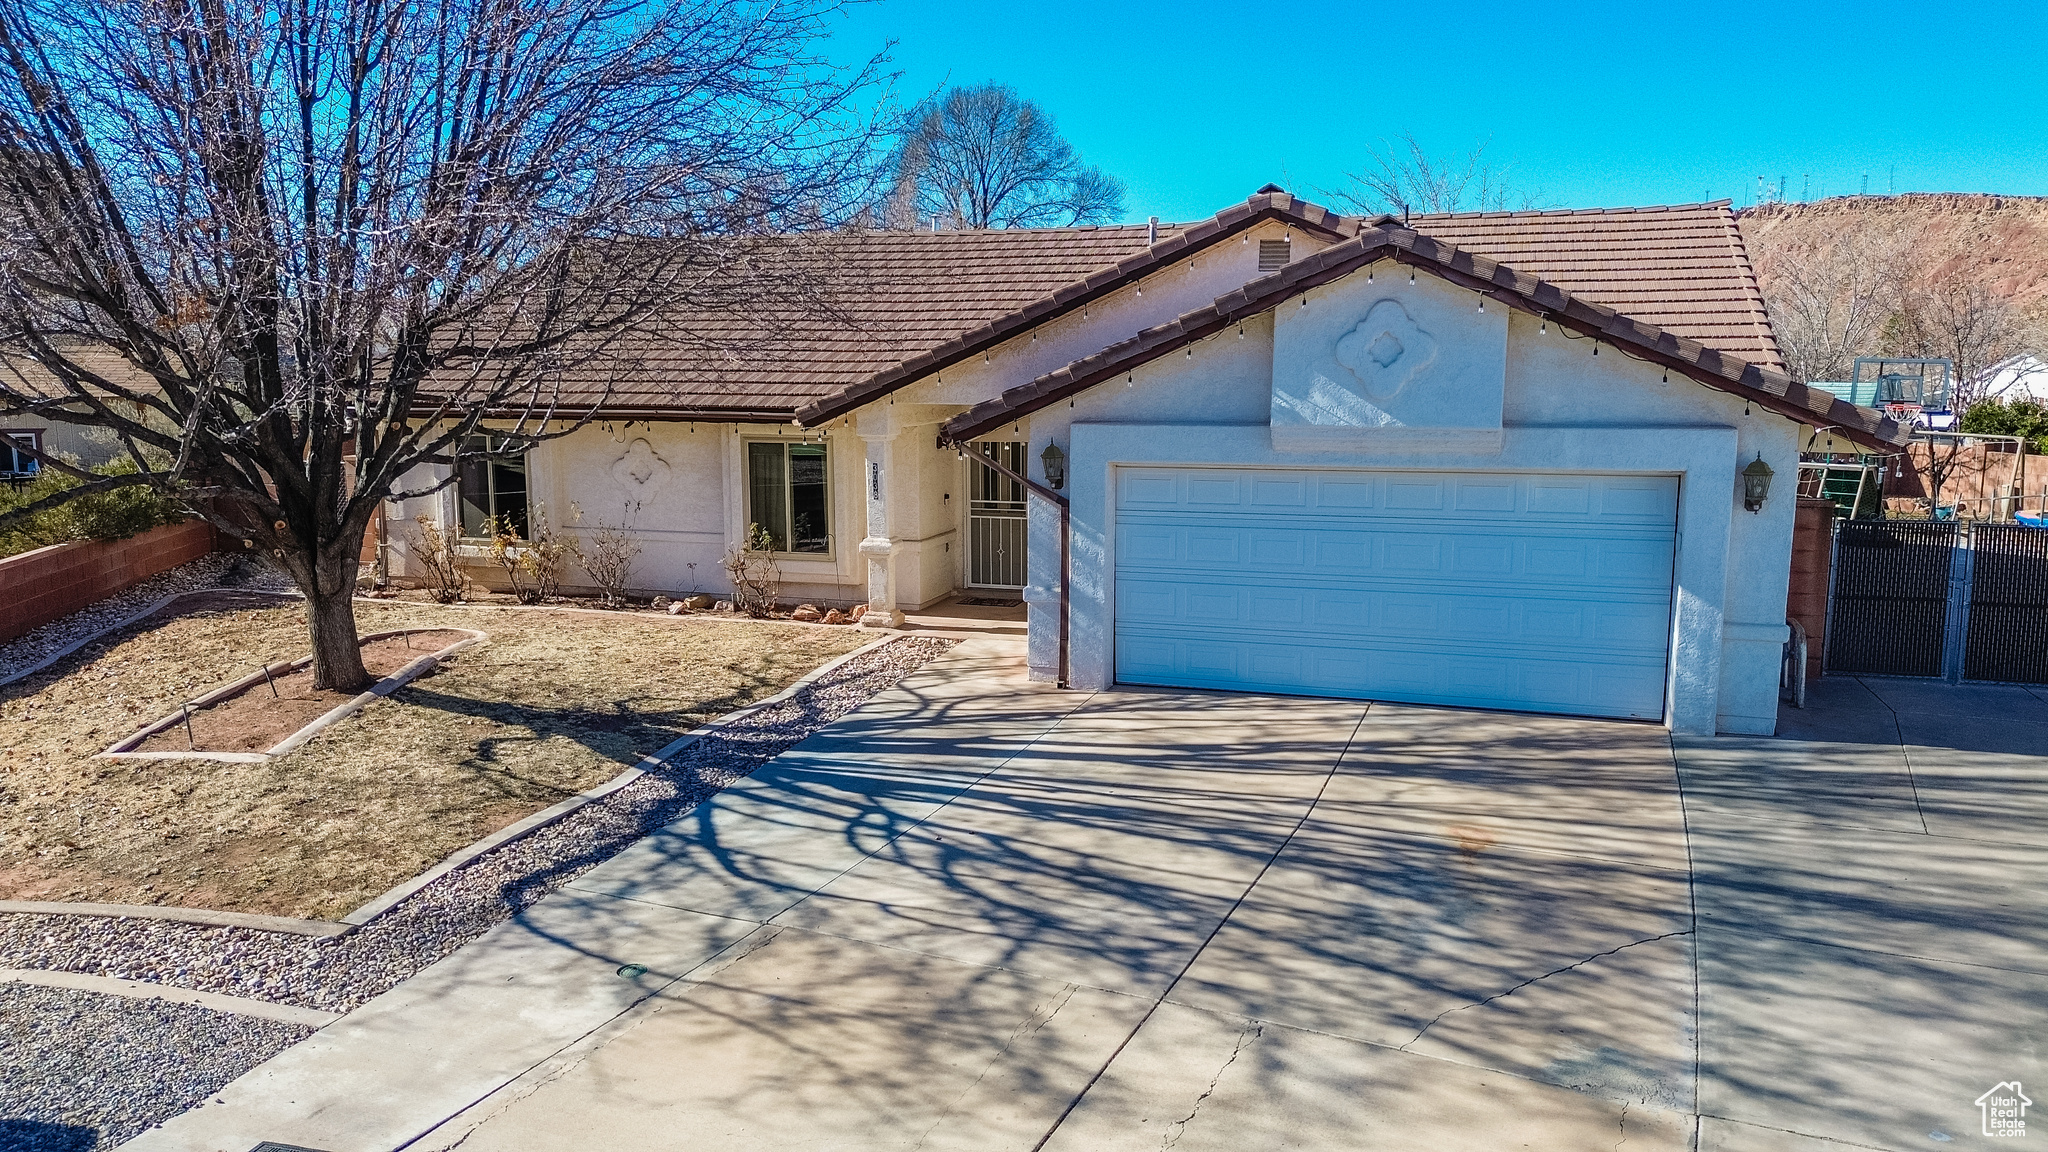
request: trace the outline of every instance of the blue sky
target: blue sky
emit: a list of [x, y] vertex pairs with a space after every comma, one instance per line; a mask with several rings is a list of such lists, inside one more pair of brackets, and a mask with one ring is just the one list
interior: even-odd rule
[[1431, 4], [1081, 3], [1064, 0], [994, 3], [876, 0], [839, 19], [831, 54], [852, 61], [893, 41], [905, 99], [950, 83], [1008, 82], [1049, 111], [1086, 158], [1128, 182], [1128, 218], [1199, 219], [1275, 180], [1308, 197], [1340, 184], [1379, 139], [1410, 130], [1435, 152], [1461, 151], [1489, 139], [1487, 155], [1545, 204], [1575, 207], [1755, 198], [1758, 175], [1787, 178], [1788, 199], [1857, 191], [1867, 172], [1870, 191], [1967, 191], [2048, 196], [2048, 0], [1999, 3], [1687, 3]]

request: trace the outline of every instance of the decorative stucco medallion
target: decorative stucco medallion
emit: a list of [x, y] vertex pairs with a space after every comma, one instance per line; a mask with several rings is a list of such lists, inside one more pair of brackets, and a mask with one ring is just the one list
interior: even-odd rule
[[613, 480], [627, 492], [627, 507], [636, 512], [641, 504], [655, 495], [669, 483], [672, 473], [671, 466], [656, 453], [645, 438], [637, 438], [629, 446], [626, 452], [611, 465], [610, 474]]
[[1438, 356], [1438, 340], [1417, 325], [1400, 301], [1384, 298], [1370, 306], [1363, 320], [1337, 341], [1334, 358], [1353, 374], [1374, 398], [1391, 399], [1432, 364]]

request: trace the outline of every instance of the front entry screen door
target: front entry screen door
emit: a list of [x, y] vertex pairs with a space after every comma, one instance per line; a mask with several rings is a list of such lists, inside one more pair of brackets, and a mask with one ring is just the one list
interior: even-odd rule
[[[969, 456], [969, 584], [978, 587], [1021, 589], [1026, 582], [1026, 549], [1027, 527], [1026, 492], [1021, 484]], [[972, 445], [975, 451], [1021, 474], [1026, 473], [1026, 442], [983, 442]]]

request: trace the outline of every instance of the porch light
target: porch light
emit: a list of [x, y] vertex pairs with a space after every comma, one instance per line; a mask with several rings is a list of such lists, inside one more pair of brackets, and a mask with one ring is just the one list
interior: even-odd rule
[[1054, 490], [1063, 489], [1066, 477], [1066, 454], [1054, 443], [1049, 443], [1041, 455], [1043, 471], [1047, 481]]
[[1774, 473], [1768, 464], [1762, 461], [1760, 452], [1756, 459], [1742, 470], [1742, 477], [1745, 509], [1754, 513], [1760, 511], [1767, 497]]

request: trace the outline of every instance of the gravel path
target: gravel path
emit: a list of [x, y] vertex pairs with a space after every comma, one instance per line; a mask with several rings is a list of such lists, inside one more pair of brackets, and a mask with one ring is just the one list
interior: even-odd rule
[[[0, 915], [0, 966], [60, 970], [146, 981], [345, 1013], [435, 962], [643, 836], [682, 817], [688, 810], [949, 649], [954, 639], [907, 636], [855, 658], [776, 705], [754, 713], [602, 800], [456, 870], [348, 936], [324, 940], [238, 928], [218, 928], [164, 921], [42, 915]], [[0, 1064], [0, 1152], [94, 1148], [84, 1136], [49, 1127], [57, 1113], [21, 1113], [15, 1099], [69, 1098], [63, 1085], [88, 1073], [61, 1054], [45, 1070], [34, 1053], [25, 1062], [42, 1097], [20, 1097], [9, 1077], [22, 1074]], [[197, 1097], [168, 1089], [142, 1091], [118, 1113], [86, 1092], [64, 1122], [132, 1133], [186, 1109]], [[107, 1059], [89, 1075], [152, 1084], [181, 1061], [176, 1048], [190, 1032], [174, 1029], [127, 1054], [120, 1044], [102, 1044]], [[0, 1034], [12, 1038], [41, 1030], [36, 1003], [10, 991], [0, 999]], [[109, 1007], [76, 1030], [82, 1035], [144, 1035], [157, 1026]], [[222, 1084], [298, 1037], [296, 1033], [271, 1048], [235, 1047], [193, 1071], [227, 1070]], [[147, 1001], [125, 1001], [131, 1011], [213, 1013]], [[39, 989], [44, 996], [73, 997], [86, 994]], [[18, 1112], [29, 1120], [27, 1127], [7, 1128]], [[290, 1026], [251, 1021], [271, 1030]]]
[[0, 682], [77, 642], [113, 626], [162, 599], [180, 593], [221, 587], [268, 591], [293, 592], [291, 580], [252, 556], [215, 553], [162, 572], [124, 591], [0, 645]]
[[309, 1028], [184, 1005], [19, 984], [0, 984], [0, 1152], [79, 1152], [112, 1147], [197, 1104], [247, 1070], [311, 1033]]

